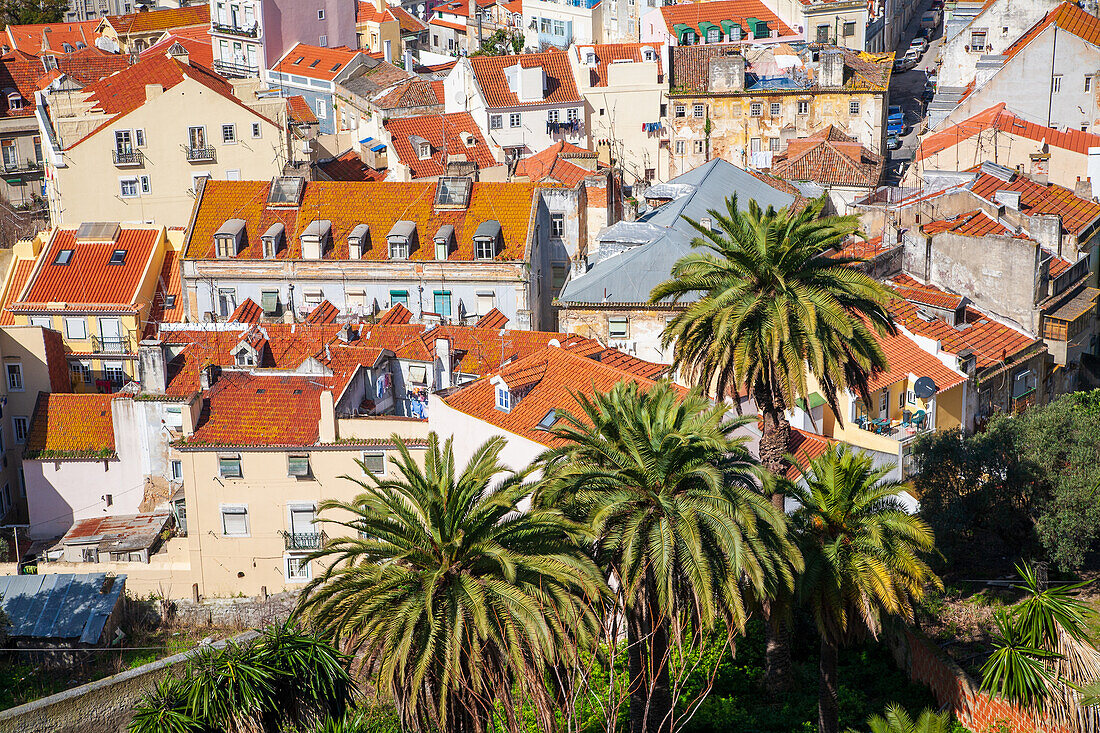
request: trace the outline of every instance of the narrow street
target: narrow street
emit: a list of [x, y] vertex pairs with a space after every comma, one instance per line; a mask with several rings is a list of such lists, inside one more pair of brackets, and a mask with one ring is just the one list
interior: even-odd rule
[[[925, 118], [923, 93], [928, 79], [936, 70], [943, 32], [943, 19], [928, 38], [929, 46], [914, 69], [894, 74], [891, 79], [889, 105], [902, 106], [907, 127], [904, 135], [900, 136], [901, 146], [898, 150], [889, 151], [886, 179], [887, 185], [896, 185], [902, 176], [906, 166], [912, 161]], [[923, 2], [906, 28], [896, 50], [896, 58], [903, 58], [912, 40], [919, 33], [922, 14], [930, 9], [931, 1]]]

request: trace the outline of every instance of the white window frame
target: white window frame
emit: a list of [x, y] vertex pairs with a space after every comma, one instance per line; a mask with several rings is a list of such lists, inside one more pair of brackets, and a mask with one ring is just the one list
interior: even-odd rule
[[[308, 555], [286, 554], [283, 558], [284, 580], [287, 584], [294, 583], [304, 583], [309, 582], [312, 578], [312, 563], [308, 560]], [[297, 566], [298, 572], [292, 574], [291, 569], [292, 565]]]
[[705, 117], [705, 105], [701, 103], [694, 103], [692, 110], [692, 117], [699, 119]]
[[[248, 504], [219, 504], [219, 512], [221, 519], [222, 531], [221, 535], [224, 537], [234, 538], [251, 537], [250, 515], [248, 509]], [[228, 533], [225, 521], [226, 514], [237, 515], [243, 515], [244, 519], [245, 528], [243, 533]]]
[[368, 457], [375, 459], [381, 458], [382, 464], [381, 471], [370, 471], [376, 475], [383, 475], [387, 474], [388, 462], [386, 451], [382, 450], [372, 451], [362, 451], [360, 456], [361, 468], [363, 475], [367, 475], [368, 470], [370, 470], [367, 466], [367, 461]]
[[238, 141], [236, 127], [235, 123], [225, 123], [221, 125], [222, 144], [235, 145]]
[[779, 102], [769, 102], [769, 112], [770, 116], [777, 116], [781, 115], [782, 111], [782, 104]]
[[251, 125], [251, 135], [253, 139], [258, 139], [262, 137], [262, 127], [261, 123], [257, 122], [253, 122]]
[[560, 238], [564, 237], [564, 213], [556, 212], [550, 214], [550, 237]]
[[[87, 322], [85, 318], [81, 317], [64, 317], [65, 334], [67, 339], [74, 340], [86, 340], [88, 337]], [[75, 333], [73, 327], [76, 323], [80, 323], [80, 331], [79, 335]]]
[[[120, 198], [125, 199], [132, 199], [140, 197], [140, 182], [138, 176], [126, 176], [124, 177], [119, 177], [119, 184]], [[133, 188], [132, 193], [127, 193], [127, 184], [132, 184]]]
[[[5, 369], [7, 388], [9, 392], [21, 392], [25, 391], [25, 385], [22, 364], [19, 362], [12, 362], [5, 365]], [[17, 378], [13, 384], [13, 376]]]
[[142, 148], [146, 147], [146, 138], [144, 129], [134, 129], [134, 143], [135, 147]]
[[496, 409], [505, 412], [510, 412], [513, 402], [510, 389], [503, 385], [496, 385], [495, 399]]
[[24, 444], [26, 440], [29, 429], [29, 418], [26, 416], [12, 416], [13, 436], [16, 444]]
[[889, 407], [889, 389], [884, 387], [882, 390], [882, 394], [880, 398], [879, 411], [880, 416], [887, 414]]
[[315, 114], [320, 119], [327, 119], [328, 115], [327, 102], [323, 99], [317, 99], [315, 102]]
[[804, 116], [809, 114], [809, 108], [810, 104], [808, 100], [798, 100], [797, 105], [797, 115]]
[[518, 128], [522, 126], [522, 117], [520, 113], [513, 112], [509, 114], [509, 128]]
[[1060, 93], [1061, 89], [1062, 75], [1060, 74], [1054, 74], [1052, 77], [1052, 93]]
[[493, 114], [489, 116], [489, 129], [492, 130], [503, 129], [503, 115], [499, 114]]
[[625, 316], [617, 316], [608, 319], [608, 339], [625, 339], [629, 338], [629, 318]]
[[849, 101], [849, 115], [859, 115], [861, 110], [861, 105], [859, 100], [854, 99]]
[[763, 117], [763, 102], [750, 102], [750, 117]]

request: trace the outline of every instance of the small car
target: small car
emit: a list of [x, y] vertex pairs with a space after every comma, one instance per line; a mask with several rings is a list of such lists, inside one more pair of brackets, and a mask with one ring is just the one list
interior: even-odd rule
[[920, 26], [932, 30], [936, 29], [940, 24], [940, 11], [936, 10], [931, 10], [924, 13], [921, 18]]
[[916, 66], [919, 59], [910, 58], [909, 56], [899, 56], [895, 58], [893, 69], [893, 73], [902, 73], [911, 70]]
[[901, 106], [897, 105], [890, 105], [888, 108], [888, 115], [887, 119], [888, 123], [895, 122], [904, 124], [904, 112]]
[[887, 138], [886, 142], [886, 146], [888, 150], [898, 150], [901, 146], [901, 140], [898, 135], [890, 134]]
[[903, 61], [907, 64], [909, 64], [908, 68], [913, 68], [918, 64], [921, 58], [921, 53], [914, 48], [910, 48], [903, 57]]
[[912, 50], [916, 49], [921, 54], [925, 53], [928, 48], [928, 43], [926, 39], [918, 36], [913, 39], [908, 50]]
[[894, 122], [888, 122], [887, 129], [887, 134], [900, 136], [905, 134], [906, 129], [906, 125], [904, 121], [896, 121]]

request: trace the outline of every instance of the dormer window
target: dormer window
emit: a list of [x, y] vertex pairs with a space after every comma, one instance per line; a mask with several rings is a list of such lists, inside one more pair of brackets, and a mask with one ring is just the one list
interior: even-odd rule
[[349, 259], [362, 259], [369, 245], [369, 226], [366, 224], [357, 224], [348, 235]]
[[413, 248], [416, 235], [416, 222], [402, 220], [395, 223], [393, 227], [387, 235], [390, 259], [408, 259]]
[[246, 223], [243, 219], [235, 218], [226, 221], [214, 234], [215, 249], [216, 257], [221, 258], [236, 257], [240, 250], [240, 244], [243, 239]]
[[477, 259], [487, 260], [495, 258], [499, 252], [499, 244], [501, 236], [501, 226], [497, 220], [487, 220], [480, 225], [474, 234], [475, 252]]
[[475, 147], [477, 144], [477, 138], [472, 134], [465, 132], [463, 132], [460, 137], [464, 140], [466, 147]]
[[282, 247], [285, 237], [285, 229], [282, 223], [275, 223], [261, 237], [263, 248], [263, 255], [265, 259], [275, 259], [279, 251]]
[[73, 53], [75, 49], [71, 44], [66, 42], [67, 43], [63, 43], [63, 49], [65, 53]]
[[419, 160], [426, 160], [431, 158], [432, 152], [430, 141], [418, 136], [410, 136], [409, 141], [415, 154]]
[[327, 248], [331, 241], [331, 220], [314, 220], [306, 227], [301, 236], [302, 259], [322, 259]]
[[451, 252], [454, 239], [454, 227], [451, 225], [442, 225], [434, 236], [435, 252], [435, 260], [446, 260]]
[[496, 408], [501, 411], [508, 412], [511, 410], [512, 404], [512, 395], [506, 384], [501, 383], [496, 386]]
[[643, 60], [646, 62], [651, 62], [656, 61], [656, 55], [654, 51], [650, 48], [646, 48], [643, 52]]
[[115, 249], [112, 253], [108, 265], [124, 265], [126, 260], [127, 250], [123, 249]]
[[14, 90], [7, 93], [7, 102], [9, 110], [21, 110], [24, 106], [24, 102], [23, 98], [19, 92]]
[[590, 66], [595, 66], [597, 63], [597, 58], [595, 52], [588, 52], [586, 55], [586, 64]]

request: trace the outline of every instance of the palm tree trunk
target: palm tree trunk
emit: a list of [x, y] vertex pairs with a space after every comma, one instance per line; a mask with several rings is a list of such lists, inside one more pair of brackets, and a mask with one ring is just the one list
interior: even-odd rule
[[657, 606], [653, 577], [647, 572], [641, 596], [631, 609], [627, 610], [630, 733], [671, 733], [673, 705], [669, 666], [670, 658], [669, 625]]
[[650, 700], [647, 733], [671, 733], [672, 727], [673, 700], [671, 695], [670, 672], [669, 621], [654, 612], [657, 610], [651, 607], [651, 625], [652, 641], [650, 645], [651, 673], [653, 681], [652, 692]]
[[645, 666], [644, 661], [648, 655], [648, 636], [641, 603], [636, 606], [628, 606], [626, 610], [627, 634], [628, 647], [627, 652], [629, 707], [629, 733], [645, 733], [645, 722], [648, 697], [644, 672]]
[[822, 635], [820, 648], [819, 677], [819, 716], [818, 729], [819, 733], [837, 733], [839, 713], [838, 702], [837, 660], [838, 654], [837, 646]]

